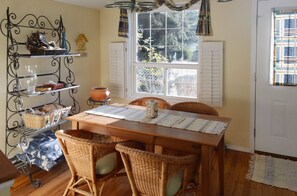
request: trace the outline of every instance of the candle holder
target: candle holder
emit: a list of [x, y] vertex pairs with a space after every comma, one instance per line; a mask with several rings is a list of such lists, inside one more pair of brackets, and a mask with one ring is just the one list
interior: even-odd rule
[[158, 115], [158, 102], [155, 100], [150, 100], [146, 101], [146, 117], [149, 118], [156, 118]]

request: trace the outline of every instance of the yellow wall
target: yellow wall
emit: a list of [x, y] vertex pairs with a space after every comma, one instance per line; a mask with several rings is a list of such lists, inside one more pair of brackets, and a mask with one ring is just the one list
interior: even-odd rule
[[[90, 88], [94, 86], [99, 85], [100, 81], [100, 37], [100, 21], [99, 10], [84, 8], [56, 2], [51, 0], [0, 0], [0, 16], [1, 20], [6, 18], [6, 8], [10, 6], [10, 11], [15, 13], [19, 19], [26, 14], [31, 13], [35, 15], [44, 15], [48, 17], [52, 20], [59, 18], [62, 14], [64, 25], [66, 28], [66, 34], [67, 40], [72, 44], [72, 52], [75, 52], [75, 39], [80, 33], [84, 33], [87, 37], [89, 41], [87, 44], [87, 56], [74, 58], [74, 62], [71, 67], [75, 74], [76, 82], [80, 84], [79, 92], [76, 95], [82, 110], [89, 108], [86, 104], [86, 100], [88, 99]], [[0, 81], [1, 79], [0, 88], [0, 149], [4, 152], [5, 142], [5, 112], [6, 108], [5, 104], [6, 100], [6, 82], [4, 82], [6, 77], [6, 38], [0, 33]], [[44, 99], [44, 97], [40, 95], [39, 99]], [[38, 65], [41, 66], [51, 66], [49, 65]], [[43, 62], [38, 59], [38, 61]]]
[[[203, 38], [207, 41], [224, 41], [224, 107], [220, 108], [217, 108], [221, 116], [232, 117], [232, 122], [228, 129], [226, 136], [226, 143], [233, 146], [240, 147], [248, 150], [250, 141], [250, 116], [249, 118], [250, 112], [250, 92], [250, 62], [251, 40], [252, 1], [242, 0], [236, 0], [225, 3], [218, 3], [217, 0], [211, 0], [211, 13], [214, 36]], [[119, 38], [117, 36], [119, 13], [119, 9], [104, 9], [100, 11], [101, 25], [101, 62], [101, 84], [108, 87], [109, 77], [108, 43], [115, 41], [125, 41], [125, 39]], [[124, 100], [112, 99], [115, 101], [122, 101]]]
[[101, 40], [100, 38], [101, 56], [100, 60], [101, 78], [100, 76], [101, 82], [101, 86], [108, 86], [109, 84], [109, 43], [112, 42], [116, 42], [125, 41], [125, 39], [118, 36], [117, 31], [118, 33], [118, 25], [120, 9], [101, 9], [100, 12], [100, 34]]
[[[224, 41], [224, 107], [217, 108], [221, 116], [232, 117], [232, 122], [227, 132], [226, 139], [227, 144], [249, 149], [250, 128], [249, 124], [250, 106], [249, 92], [250, 86], [250, 68], [251, 34], [252, 1], [242, 0], [236, 0], [226, 3], [218, 3], [217, 0], [211, 0], [211, 7], [214, 36], [203, 39], [213, 41]], [[0, 3], [0, 15], [1, 19], [5, 18], [6, 7], [9, 6], [11, 11], [15, 12], [19, 18], [28, 13], [32, 13], [36, 15], [45, 15], [52, 19], [56, 19], [61, 14], [67, 30], [67, 38], [71, 43], [75, 51], [75, 39], [79, 33], [84, 33], [90, 41], [87, 44], [87, 56], [74, 58], [74, 62], [71, 66], [76, 74], [76, 80], [81, 86], [77, 95], [79, 102], [82, 106], [82, 110], [87, 109], [86, 101], [89, 96], [89, 89], [95, 85], [105, 86], [109, 86], [109, 57], [108, 50], [110, 42], [127, 41], [117, 36], [119, 13], [119, 9], [101, 9], [100, 11], [64, 4], [49, 0], [30, 0], [2, 0]], [[0, 124], [2, 131], [0, 131], [0, 149], [3, 150], [5, 145], [5, 104], [6, 82], [1, 82], [0, 87]], [[6, 74], [6, 40], [4, 36], [0, 35], [0, 66], [2, 70], [0, 73], [0, 80], [4, 81]], [[122, 101], [126, 102], [129, 100], [121, 100], [113, 99], [113, 101]]]
[[252, 1], [240, 0], [236, 0], [228, 3], [217, 3], [216, 1], [212, 1], [211, 6], [212, 18], [214, 35], [212, 38], [208, 38], [205, 40], [217, 40], [224, 41], [224, 107], [218, 110], [222, 116], [227, 116], [232, 118], [232, 123], [227, 133], [226, 142], [232, 145], [248, 148], [250, 141], [250, 81], [251, 37]]

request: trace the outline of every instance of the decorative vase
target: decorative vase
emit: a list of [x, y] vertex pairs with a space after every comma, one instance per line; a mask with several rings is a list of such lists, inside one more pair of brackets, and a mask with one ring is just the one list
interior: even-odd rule
[[91, 89], [90, 96], [93, 101], [102, 101], [106, 100], [109, 96], [110, 92], [109, 92], [108, 88], [99, 87], [95, 87]]
[[29, 94], [34, 94], [36, 91], [35, 90], [37, 82], [37, 75], [36, 73], [37, 65], [28, 65], [26, 66], [25, 66], [27, 77], [26, 76], [27, 92]]
[[158, 102], [155, 100], [147, 100], [146, 103], [146, 117], [149, 118], [156, 118], [158, 115]]

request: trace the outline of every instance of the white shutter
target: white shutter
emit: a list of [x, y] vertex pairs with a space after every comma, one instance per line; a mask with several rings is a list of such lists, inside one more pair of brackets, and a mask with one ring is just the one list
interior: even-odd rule
[[223, 107], [223, 42], [202, 42], [200, 45], [199, 67], [199, 101], [213, 106]]
[[125, 96], [125, 74], [126, 54], [125, 49], [127, 44], [123, 43], [110, 43], [109, 48], [109, 52], [110, 72], [110, 82], [109, 89], [111, 93], [111, 97], [124, 98]]

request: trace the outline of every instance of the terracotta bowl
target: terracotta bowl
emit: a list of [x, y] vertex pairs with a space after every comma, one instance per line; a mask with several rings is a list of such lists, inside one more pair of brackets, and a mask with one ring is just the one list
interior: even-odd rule
[[93, 87], [90, 92], [90, 96], [92, 100], [96, 101], [100, 101], [104, 100], [108, 98], [110, 93], [108, 90], [108, 88], [98, 87]]

